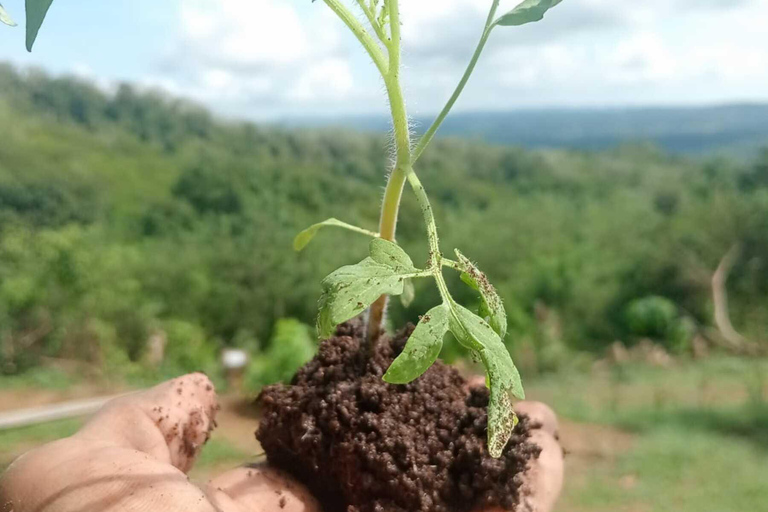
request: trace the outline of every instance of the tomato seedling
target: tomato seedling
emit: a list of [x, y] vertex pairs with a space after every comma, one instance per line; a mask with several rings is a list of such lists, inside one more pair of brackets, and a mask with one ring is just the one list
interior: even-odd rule
[[[412, 142], [401, 82], [401, 26], [398, 0], [355, 0], [364, 22], [338, 0], [323, 0], [353, 33], [366, 51], [382, 76], [389, 102], [394, 133], [395, 160], [384, 194], [378, 233], [332, 219], [314, 225], [297, 235], [294, 248], [302, 250], [322, 227], [331, 226], [344, 228], [373, 237], [369, 249], [369, 256], [359, 263], [339, 268], [323, 280], [317, 333], [323, 338], [331, 335], [336, 326], [368, 310], [368, 344], [374, 344], [379, 334], [389, 295], [402, 295], [407, 303], [413, 296], [412, 279], [433, 278], [443, 301], [423, 315], [401, 354], [394, 361], [383, 377], [388, 383], [403, 384], [416, 379], [434, 363], [441, 350], [444, 336], [450, 331], [475, 359], [484, 365], [490, 393], [488, 412], [488, 450], [493, 457], [500, 457], [517, 422], [511, 398], [525, 398], [520, 376], [502, 340], [506, 334], [507, 320], [502, 301], [488, 279], [470, 260], [456, 249], [456, 260], [445, 258], [440, 247], [438, 232], [429, 198], [414, 169], [415, 164], [434, 136], [466, 85], [493, 30], [498, 27], [521, 25], [541, 20], [548, 9], [558, 4], [562, 0], [525, 0], [510, 11], [497, 16], [500, 0], [493, 0], [477, 47], [457, 87], [436, 119], [414, 146]], [[429, 245], [429, 258], [425, 269], [417, 268], [404, 250], [394, 242], [400, 200], [406, 180], [414, 192], [425, 221]], [[456, 302], [450, 293], [443, 274], [444, 267], [461, 272], [462, 280], [480, 293], [481, 303], [479, 314], [475, 314]]]
[[[437, 228], [428, 196], [414, 169], [415, 164], [434, 136], [466, 85], [493, 30], [502, 26], [517, 26], [541, 20], [546, 12], [563, 0], [525, 0], [509, 11], [497, 16], [500, 0], [493, 0], [476, 49], [457, 87], [436, 119], [414, 147], [412, 143], [401, 82], [401, 24], [398, 0], [355, 0], [365, 21], [361, 20], [339, 0], [323, 0], [353, 33], [366, 51], [382, 76], [390, 105], [396, 156], [384, 194], [378, 233], [333, 219], [316, 224], [299, 233], [294, 242], [295, 250], [302, 250], [321, 228], [329, 226], [341, 227], [372, 237], [368, 257], [359, 263], [339, 268], [323, 280], [317, 331], [322, 338], [330, 336], [337, 325], [351, 319], [368, 309], [368, 344], [374, 344], [379, 335], [389, 295], [400, 295], [407, 304], [413, 297], [413, 279], [433, 277], [443, 302], [423, 314], [402, 352], [394, 361], [383, 377], [388, 383], [403, 384], [416, 379], [434, 363], [441, 350], [445, 334], [450, 331], [475, 359], [484, 365], [490, 393], [488, 412], [488, 449], [492, 457], [500, 457], [517, 422], [511, 401], [512, 397], [525, 398], [519, 374], [502, 340], [506, 336], [507, 319], [501, 299], [484, 274], [456, 248], [456, 260], [445, 258], [440, 248]], [[425, 221], [429, 245], [429, 258], [425, 269], [417, 268], [404, 250], [394, 242], [399, 206], [406, 180], [414, 192]], [[443, 275], [444, 266], [459, 271], [464, 282], [479, 292], [482, 304], [477, 315], [454, 301]], [[26, 0], [26, 47], [30, 51], [53, 0]], [[0, 4], [0, 21], [14, 27], [15, 23]]]

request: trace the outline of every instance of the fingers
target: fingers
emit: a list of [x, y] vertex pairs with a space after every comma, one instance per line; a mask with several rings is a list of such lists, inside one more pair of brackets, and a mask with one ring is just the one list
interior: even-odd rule
[[0, 479], [0, 512], [120, 512], [154, 510], [182, 510], [196, 512], [212, 512], [216, 510], [202, 491], [190, 482], [184, 472], [189, 469], [215, 424], [216, 400], [212, 384], [203, 374], [193, 374], [167, 382], [147, 391], [117, 399], [106, 406], [74, 436], [51, 443], [28, 453], [14, 462]]
[[207, 492], [213, 504], [223, 511], [228, 512], [320, 512], [320, 507], [307, 489], [279, 470], [262, 465], [255, 465], [250, 467], [239, 468], [224, 474], [209, 482]]
[[516, 413], [528, 416], [532, 423], [540, 426], [536, 427], [543, 430], [556, 438], [559, 427], [557, 417], [553, 410], [548, 406], [542, 402], [530, 401], [523, 401], [515, 404], [514, 409]]
[[143, 452], [96, 440], [71, 437], [50, 444], [33, 451], [18, 459], [0, 479], [0, 512], [101, 512], [168, 511], [215, 512], [216, 510], [201, 490], [190, 482], [182, 471]]
[[553, 509], [562, 489], [564, 472], [564, 465], [562, 448], [553, 436], [544, 430], [536, 430], [532, 432], [531, 441], [543, 449], [537, 460], [533, 461], [529, 470], [526, 475], [526, 487], [530, 493], [525, 499], [525, 503], [529, 508], [521, 508], [521, 510], [531, 510], [537, 512], [549, 512]]
[[190, 374], [161, 384], [146, 391], [117, 399], [108, 404], [76, 434], [76, 438], [96, 440], [139, 451], [147, 454], [159, 461], [168, 463], [185, 472], [189, 471], [202, 447], [209, 438], [215, 425], [216, 395], [211, 381], [204, 374]]
[[527, 415], [536, 428], [532, 431], [530, 441], [539, 446], [542, 450], [538, 458], [532, 462], [525, 476], [525, 486], [528, 493], [523, 503], [518, 508], [520, 512], [531, 510], [537, 512], [551, 512], [562, 490], [564, 471], [564, 465], [562, 449], [558, 441], [558, 420], [553, 410], [542, 402], [528, 401], [518, 402], [514, 407], [516, 412]]

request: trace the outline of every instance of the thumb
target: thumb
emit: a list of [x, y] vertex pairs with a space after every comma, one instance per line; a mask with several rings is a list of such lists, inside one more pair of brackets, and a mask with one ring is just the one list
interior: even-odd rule
[[203, 445], [207, 442], [215, 425], [215, 417], [218, 407], [213, 385], [208, 377], [200, 373], [187, 375], [168, 381], [148, 390], [116, 399], [109, 403], [73, 437], [96, 440], [146, 453], [161, 462], [168, 463], [185, 472], [190, 470]]

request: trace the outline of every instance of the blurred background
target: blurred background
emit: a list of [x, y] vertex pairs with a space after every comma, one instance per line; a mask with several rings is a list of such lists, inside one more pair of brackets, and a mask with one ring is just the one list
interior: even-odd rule
[[[32, 446], [75, 431], [81, 417], [38, 423], [7, 420], [18, 409], [120, 393], [197, 369], [214, 377], [224, 396], [223, 425], [195, 471], [199, 478], [258, 455], [248, 404], [263, 385], [286, 379], [315, 352], [314, 322], [322, 277], [339, 266], [363, 259], [368, 241], [353, 234], [326, 230], [301, 254], [292, 252], [291, 238], [305, 226], [332, 216], [375, 230], [390, 157], [387, 108], [375, 69], [322, 2], [279, 0], [166, 1], [115, 0], [108, 2], [54, 2], [32, 54], [25, 52], [23, 27], [0, 27], [0, 468]], [[417, 168], [431, 197], [446, 252], [458, 246], [486, 272], [504, 299], [511, 324], [506, 342], [523, 376], [529, 396], [550, 403], [562, 417], [562, 440], [567, 452], [567, 484], [558, 511], [756, 511], [768, 503], [768, 136], [768, 3], [761, 0], [566, 0], [537, 25], [495, 32], [464, 96]], [[424, 129], [451, 92], [474, 48], [490, 0], [402, 0], [406, 92], [415, 133]], [[424, 230], [416, 202], [406, 190], [397, 239], [411, 254], [427, 256]], [[417, 281], [416, 300], [407, 310], [393, 300], [389, 328], [398, 328], [439, 301], [435, 288]], [[221, 355], [234, 348], [249, 356], [241, 375], [226, 377]], [[442, 357], [472, 371], [461, 350], [449, 341]], [[456, 279], [451, 287], [466, 305], [478, 299]], [[23, 1], [2, 2], [17, 22], [23, 19]]]

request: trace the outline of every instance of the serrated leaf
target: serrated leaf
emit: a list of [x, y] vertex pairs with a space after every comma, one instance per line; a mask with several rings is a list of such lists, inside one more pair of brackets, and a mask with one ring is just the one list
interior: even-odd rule
[[374, 238], [369, 245], [370, 256], [373, 260], [381, 264], [387, 265], [393, 268], [397, 273], [413, 273], [418, 271], [413, 264], [412, 260], [402, 248], [395, 243], [379, 238]]
[[415, 298], [415, 288], [413, 283], [411, 279], [406, 279], [404, 282], [403, 292], [400, 296], [400, 301], [404, 308], [408, 308], [411, 304]]
[[495, 25], [510, 26], [518, 26], [542, 20], [546, 12], [553, 7], [559, 4], [563, 0], [525, 0], [507, 13], [499, 17], [494, 23]]
[[322, 222], [317, 223], [307, 228], [295, 236], [293, 243], [293, 248], [298, 252], [303, 250], [311, 241], [315, 236], [319, 230], [325, 227], [337, 227], [347, 229], [370, 236], [376, 237], [379, 234], [349, 224], [334, 218], [330, 218]]
[[449, 312], [447, 305], [443, 304], [433, 308], [423, 315], [417, 326], [409, 338], [402, 352], [393, 362], [383, 377], [386, 382], [393, 384], [406, 384], [421, 376], [437, 359], [443, 345], [443, 338], [448, 330]]
[[17, 26], [16, 22], [14, 21], [3, 7], [1, 3], [0, 5], [0, 22], [1, 22], [9, 26], [13, 27]]
[[507, 326], [507, 319], [505, 310], [501, 299], [494, 287], [490, 283], [485, 274], [481, 271], [467, 258], [457, 249], [455, 252], [457, 256], [459, 264], [463, 271], [460, 278], [471, 287], [480, 292], [481, 298], [481, 302], [479, 314], [482, 318], [486, 319], [490, 325], [502, 339], [506, 336]]
[[488, 409], [488, 446], [490, 455], [495, 458], [500, 457], [512, 433], [517, 422], [511, 403], [511, 396], [524, 399], [524, 392], [519, 374], [507, 350], [498, 334], [481, 318], [459, 304], [451, 304], [449, 326], [450, 330], [462, 345], [478, 354], [485, 367], [490, 390], [490, 399]]
[[31, 52], [32, 48], [37, 37], [40, 29], [53, 0], [26, 0], [26, 49]]

